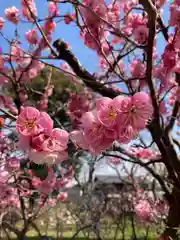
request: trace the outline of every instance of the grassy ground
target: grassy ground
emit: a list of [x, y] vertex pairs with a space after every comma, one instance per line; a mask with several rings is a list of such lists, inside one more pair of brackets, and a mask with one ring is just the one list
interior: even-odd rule
[[[57, 216], [60, 213], [67, 207], [61, 205], [54, 208], [42, 215], [40, 217], [36, 222], [37, 227], [40, 231], [41, 235], [47, 235], [56, 239], [57, 237], [57, 232], [62, 233], [62, 234], [58, 236], [62, 236], [61, 240], [67, 240], [71, 239], [74, 234], [76, 233], [79, 228], [76, 223], [72, 224], [66, 224], [63, 217], [62, 219], [58, 219]], [[107, 240], [122, 239], [122, 224], [119, 227], [117, 231], [117, 225], [114, 224], [114, 219], [107, 218], [105, 222], [101, 224], [100, 229], [101, 229], [100, 233], [103, 240]], [[146, 234], [146, 227], [141, 225], [135, 224], [137, 240], [142, 240], [144, 239], [153, 240], [157, 238], [156, 229], [152, 225], [148, 234], [148, 238], [145, 238]], [[85, 229], [85, 231], [80, 231], [76, 238], [78, 240], [97, 239], [95, 234], [94, 234], [92, 229]], [[132, 240], [133, 233], [132, 228], [131, 222], [127, 219], [125, 228], [126, 230], [124, 240]], [[30, 240], [38, 240], [37, 233], [32, 228], [26, 235]], [[15, 225], [22, 230], [23, 224], [22, 220]]]
[[[115, 239], [115, 234], [116, 228], [114, 227], [113, 226], [107, 235], [106, 236], [106, 231], [103, 231], [102, 229], [101, 235], [104, 240], [107, 240], [122, 239], [122, 234], [120, 231], [118, 231]], [[145, 240], [143, 239], [149, 240], [153, 240], [157, 238], [157, 235], [153, 232], [149, 232], [147, 239], [146, 237], [146, 233], [144, 228], [136, 230], [136, 232], [137, 240]], [[80, 232], [75, 239], [78, 240], [97, 239], [93, 232], [90, 233], [89, 237], [84, 237], [86, 236], [82, 233], [84, 232]], [[75, 233], [77, 231], [73, 230], [71, 231], [64, 231], [61, 239], [60, 237], [59, 239], [66, 240], [70, 240]], [[126, 230], [124, 239], [128, 240], [132, 240], [134, 235], [132, 229], [130, 227]], [[47, 235], [55, 239], [57, 238], [57, 232], [54, 230], [49, 230], [48, 232], [42, 231], [41, 232], [42, 235]], [[27, 233], [27, 237], [29, 237], [29, 240], [36, 240], [40, 239], [35, 235], [37, 235], [34, 231], [30, 231]], [[87, 235], [87, 232], [86, 233]]]

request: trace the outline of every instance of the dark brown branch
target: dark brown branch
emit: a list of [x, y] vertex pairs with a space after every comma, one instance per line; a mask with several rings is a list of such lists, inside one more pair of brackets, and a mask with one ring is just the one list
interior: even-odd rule
[[[165, 131], [168, 135], [171, 130], [172, 130], [177, 116], [180, 108], [180, 100], [178, 98], [177, 96], [177, 98], [174, 105], [172, 112], [171, 118], [170, 121], [165, 130]], [[176, 81], [178, 85], [179, 88], [180, 86], [180, 74], [178, 73], [176, 73]]]
[[18, 236], [19, 236], [21, 232], [10, 224], [8, 222], [4, 221], [3, 220], [2, 225], [4, 228], [9, 230], [14, 233]]
[[158, 16], [157, 20], [160, 28], [164, 37], [167, 42], [169, 38], [168, 31], [168, 27], [164, 25], [162, 18], [159, 16]]
[[159, 109], [156, 97], [155, 88], [152, 79], [153, 60], [154, 38], [155, 40], [156, 30], [156, 24], [157, 12], [155, 7], [152, 3], [151, 0], [139, 0], [139, 3], [143, 5], [144, 8], [148, 15], [148, 26], [149, 32], [147, 48], [146, 52], [147, 54], [147, 66], [146, 71], [147, 83], [149, 88], [153, 106], [154, 108], [154, 119], [157, 125], [157, 126], [155, 127], [160, 126], [159, 119]]
[[56, 58], [66, 61], [79, 78], [81, 78], [85, 85], [90, 88], [94, 91], [104, 96], [106, 96], [112, 98], [113, 98], [119, 95], [120, 93], [119, 91], [115, 91], [115, 90], [109, 87], [107, 87], [102, 84], [90, 73], [83, 67], [81, 65], [74, 55], [70, 50], [65, 42], [61, 40], [57, 40], [53, 43], [53, 47], [55, 47], [58, 53], [58, 57]]
[[175, 103], [172, 113], [172, 115], [169, 123], [165, 130], [168, 134], [173, 128], [176, 118], [177, 115], [180, 107], [180, 102], [177, 100]]
[[180, 150], [180, 145], [179, 141], [173, 138], [172, 137], [172, 141], [177, 145], [175, 146], [179, 147]]
[[0, 107], [0, 111], [2, 112], [8, 117], [13, 120], [16, 120], [18, 118], [12, 114], [4, 109]]

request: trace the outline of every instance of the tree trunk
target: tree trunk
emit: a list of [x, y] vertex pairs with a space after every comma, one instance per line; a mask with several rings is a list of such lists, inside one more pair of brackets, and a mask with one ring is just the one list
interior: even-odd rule
[[175, 187], [172, 192], [172, 200], [169, 204], [169, 211], [166, 223], [166, 228], [163, 234], [163, 237], [171, 237], [171, 239], [175, 240], [179, 239], [177, 235], [178, 229], [180, 226], [180, 193], [176, 187]]

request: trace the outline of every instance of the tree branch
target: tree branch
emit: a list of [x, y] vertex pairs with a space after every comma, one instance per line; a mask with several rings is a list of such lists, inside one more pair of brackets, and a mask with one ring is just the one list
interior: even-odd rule
[[2, 112], [8, 117], [13, 120], [16, 120], [18, 118], [12, 114], [4, 109], [3, 110], [0, 106], [0, 112]]
[[168, 41], [169, 37], [168, 32], [168, 27], [164, 25], [164, 23], [160, 15], [157, 17], [157, 20], [158, 22], [163, 35], [166, 41]]
[[[177, 116], [180, 108], [180, 100], [178, 99], [178, 95], [174, 105], [172, 112], [171, 118], [170, 121], [165, 130], [165, 131], [168, 135], [171, 130], [172, 130]], [[176, 82], [178, 83], [178, 87], [180, 87], [180, 74], [178, 73], [176, 73]]]
[[109, 87], [104, 86], [104, 85], [97, 81], [97, 79], [83, 67], [81, 65], [74, 55], [70, 50], [65, 42], [59, 39], [53, 43], [53, 47], [55, 47], [58, 53], [59, 54], [57, 58], [62, 60], [66, 61], [79, 78], [82, 78], [83, 83], [84, 82], [86, 86], [90, 88], [94, 91], [104, 96], [106, 96], [112, 98], [113, 98], [119, 95], [120, 93], [120, 92]]
[[144, 8], [148, 15], [148, 26], [149, 32], [147, 50], [146, 49], [147, 55], [147, 66], [146, 70], [147, 82], [149, 88], [153, 106], [154, 108], [154, 114], [155, 122], [156, 122], [158, 126], [160, 126], [159, 119], [159, 110], [156, 97], [155, 88], [152, 79], [153, 60], [154, 38], [155, 40], [156, 30], [156, 26], [157, 12], [155, 6], [153, 5], [151, 0], [139, 0], [139, 3], [143, 5]]

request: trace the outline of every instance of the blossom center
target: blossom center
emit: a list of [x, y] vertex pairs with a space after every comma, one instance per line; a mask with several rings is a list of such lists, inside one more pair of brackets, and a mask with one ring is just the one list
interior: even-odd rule
[[117, 113], [116, 112], [111, 109], [113, 108], [111, 108], [108, 115], [108, 119], [112, 121], [114, 121], [116, 119]]
[[133, 106], [131, 107], [129, 112], [132, 114], [136, 113], [136, 108], [137, 107]]
[[36, 125], [36, 119], [29, 119], [31, 120], [27, 120], [25, 123], [26, 128], [31, 129], [33, 129]]

